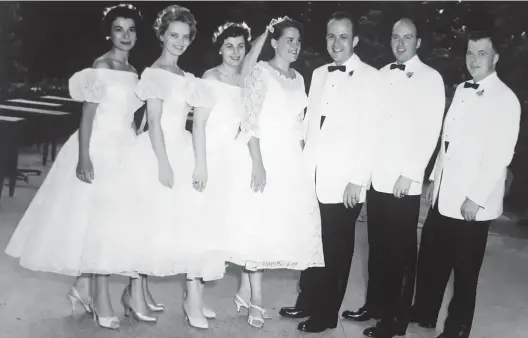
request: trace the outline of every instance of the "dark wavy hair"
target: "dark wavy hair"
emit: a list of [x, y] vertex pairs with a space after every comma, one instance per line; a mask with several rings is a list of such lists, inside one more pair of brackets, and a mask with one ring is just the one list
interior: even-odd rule
[[118, 6], [113, 8], [108, 12], [104, 16], [102, 20], [101, 27], [101, 31], [104, 36], [108, 36], [111, 31], [113, 22], [119, 17], [134, 20], [136, 28], [136, 33], [139, 34], [142, 28], [143, 18], [141, 12], [134, 6], [131, 8], [122, 6]]
[[174, 22], [180, 22], [188, 24], [190, 27], [190, 41], [192, 42], [196, 36], [197, 32], [197, 21], [194, 16], [189, 9], [181, 6], [175, 5], [171, 5], [162, 10], [158, 15], [153, 27], [157, 35], [158, 39], [166, 32], [170, 24]]
[[217, 37], [216, 42], [214, 42], [214, 46], [216, 50], [219, 50], [222, 46], [225, 40], [231, 37], [238, 37], [242, 36], [244, 39], [246, 50], [246, 54], [250, 47], [250, 33], [245, 29], [239, 26], [234, 26], [234, 25], [227, 28]]
[[272, 59], [275, 55], [275, 51], [271, 45], [271, 39], [279, 40], [283, 36], [284, 32], [287, 28], [294, 28], [298, 30], [300, 34], [301, 40], [302, 41], [304, 34], [304, 27], [302, 23], [296, 20], [291, 19], [287, 19], [273, 26], [274, 31], [269, 33], [261, 54], [261, 58], [260, 56], [259, 59], [268, 61]]
[[273, 26], [274, 30], [274, 32], [269, 34], [269, 40], [273, 39], [278, 40], [283, 34], [285, 29], [290, 28], [294, 28], [298, 30], [302, 39], [304, 35], [304, 28], [303, 24], [296, 20], [291, 19], [287, 19]]

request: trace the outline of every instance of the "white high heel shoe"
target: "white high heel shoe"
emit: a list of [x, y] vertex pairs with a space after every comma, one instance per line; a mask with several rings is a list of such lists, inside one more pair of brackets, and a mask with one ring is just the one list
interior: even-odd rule
[[[251, 326], [259, 329], [263, 328], [264, 324], [264, 318], [262, 317], [255, 317], [250, 315], [248, 311], [248, 324]], [[250, 303], [249, 306], [249, 308], [253, 308], [259, 310], [263, 316], [265, 310], [262, 308], [256, 305], [254, 305]]]
[[[216, 317], [216, 313], [211, 309], [205, 305], [204, 305], [202, 309], [203, 314], [205, 318], [210, 319], [215, 319]], [[184, 291], [184, 297], [183, 295], [184, 301], [187, 297], [187, 291]]]
[[137, 310], [134, 310], [130, 304], [130, 289], [131, 289], [129, 284], [123, 291], [121, 299], [121, 303], [124, 309], [125, 316], [128, 317], [132, 314], [132, 316], [135, 320], [139, 322], [150, 323], [157, 323], [157, 317], [150, 316], [136, 311]]
[[[237, 313], [240, 312], [240, 308], [243, 307], [249, 310], [249, 307], [252, 305], [247, 303], [237, 294], [236, 294], [233, 300], [235, 304], [237, 309]], [[265, 308], [261, 308], [261, 311], [264, 319], [271, 319], [272, 317]]]
[[187, 313], [187, 311], [184, 302], [183, 306], [182, 306], [185, 318], [190, 326], [195, 328], [202, 329], [208, 329], [209, 327], [207, 319], [205, 316], [201, 318], [190, 317]]
[[75, 310], [75, 306], [78, 302], [79, 303], [83, 306], [85, 311], [88, 313], [92, 313], [92, 311], [89, 304], [86, 304], [82, 299], [75, 287], [71, 287], [73, 288], [68, 292], [67, 297], [70, 301], [72, 305], [72, 312], [76, 311]]
[[110, 330], [115, 330], [119, 329], [120, 325], [120, 323], [119, 318], [115, 316], [109, 317], [99, 317], [96, 312], [94, 304], [92, 298], [90, 307], [92, 311], [94, 322], [99, 326], [103, 328], [112, 329]]

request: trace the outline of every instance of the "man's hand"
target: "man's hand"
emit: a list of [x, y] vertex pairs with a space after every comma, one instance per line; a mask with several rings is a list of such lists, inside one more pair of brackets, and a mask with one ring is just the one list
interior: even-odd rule
[[478, 211], [482, 208], [470, 199], [466, 197], [466, 198], [460, 209], [461, 213], [465, 220], [469, 222], [477, 220], [476, 219], [476, 215]]
[[412, 180], [406, 177], [400, 175], [398, 179], [395, 184], [394, 188], [393, 193], [396, 198], [401, 198], [408, 194], [411, 184]]
[[346, 208], [351, 208], [355, 207], [356, 204], [359, 203], [360, 195], [362, 188], [362, 186], [351, 183], [348, 183], [347, 187], [345, 189], [343, 197], [343, 202]]

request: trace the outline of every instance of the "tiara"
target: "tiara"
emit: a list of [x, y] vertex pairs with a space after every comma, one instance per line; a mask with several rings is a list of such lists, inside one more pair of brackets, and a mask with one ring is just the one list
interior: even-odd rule
[[165, 8], [161, 11], [159, 12], [153, 26], [154, 29], [157, 33], [162, 23], [162, 19], [166, 14], [170, 12], [174, 13], [177, 11], [191, 12], [188, 8], [182, 6], [176, 5], [172, 5]]
[[274, 18], [271, 20], [268, 26], [268, 29], [270, 33], [272, 33], [274, 32], [274, 28], [273, 26], [282, 22], [286, 20], [293, 20], [287, 16], [283, 16], [285, 17], [280, 17], [276, 19]]
[[118, 5], [107, 7], [103, 10], [103, 19], [106, 17], [109, 12], [119, 7], [124, 8], [125, 8], [136, 11], [141, 18], [142, 16], [142, 15], [140, 11], [134, 6], [131, 4], [118, 4]]
[[218, 27], [216, 31], [213, 33], [212, 42], [216, 43], [218, 38], [227, 28], [232, 27], [239, 27], [247, 31], [248, 33], [248, 41], [251, 41], [251, 30], [249, 26], [244, 22], [241, 23], [227, 22], [222, 25]]

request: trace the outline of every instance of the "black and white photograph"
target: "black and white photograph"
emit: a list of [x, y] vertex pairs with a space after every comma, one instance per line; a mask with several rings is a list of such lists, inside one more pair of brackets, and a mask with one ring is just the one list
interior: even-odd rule
[[528, 124], [522, 113], [528, 108], [528, 1], [163, 1], [0, 1], [0, 330], [0, 338], [272, 338], [299, 337], [344, 338], [524, 338], [528, 336]]

